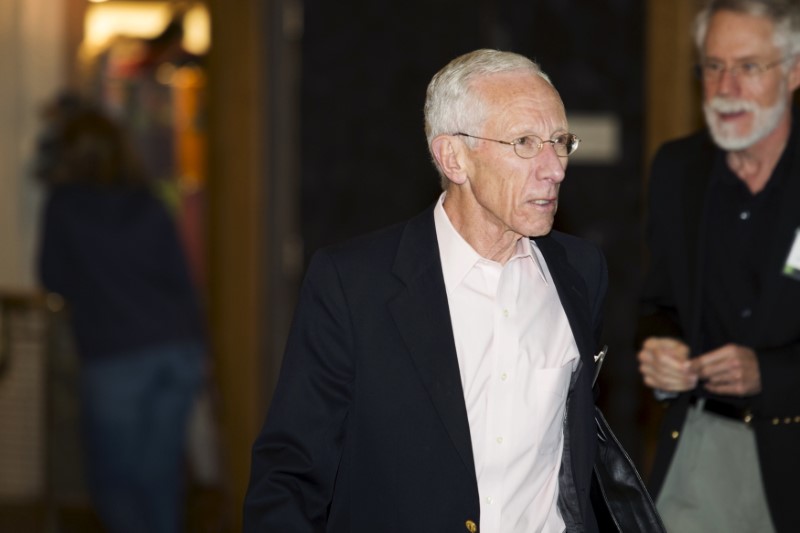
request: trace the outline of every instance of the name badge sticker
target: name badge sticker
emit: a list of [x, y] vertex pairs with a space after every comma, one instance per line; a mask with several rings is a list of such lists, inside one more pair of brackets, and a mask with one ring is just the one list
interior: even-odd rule
[[796, 230], [794, 242], [791, 247], [783, 270], [783, 274], [799, 281], [800, 281], [800, 227]]

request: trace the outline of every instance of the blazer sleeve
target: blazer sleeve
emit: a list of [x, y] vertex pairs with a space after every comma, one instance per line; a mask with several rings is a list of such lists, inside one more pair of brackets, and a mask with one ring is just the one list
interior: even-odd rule
[[670, 211], [676, 205], [675, 178], [682, 171], [676, 163], [676, 154], [671, 154], [668, 146], [660, 148], [653, 161], [648, 186], [645, 231], [645, 240], [647, 257], [644, 280], [639, 302], [639, 316], [635, 339], [637, 350], [648, 336], [684, 337], [679, 318], [678, 309], [669, 269], [671, 263], [670, 252], [670, 245], [674, 240], [675, 225]]
[[310, 532], [325, 531], [328, 511], [343, 447], [344, 429], [352, 397], [352, 386], [354, 379], [353, 338], [347, 299], [332, 258], [324, 252], [318, 252], [312, 260], [302, 287], [292, 327], [288, 339], [278, 383], [264, 426], [252, 449], [251, 479], [245, 500], [243, 520], [245, 532]]

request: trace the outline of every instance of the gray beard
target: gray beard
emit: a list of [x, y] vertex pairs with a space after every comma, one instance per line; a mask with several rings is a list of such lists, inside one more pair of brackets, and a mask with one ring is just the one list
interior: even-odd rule
[[728, 151], [737, 151], [749, 148], [765, 137], [775, 129], [780, 121], [788, 105], [785, 96], [786, 89], [785, 85], [775, 105], [765, 108], [758, 106], [753, 110], [754, 118], [752, 129], [749, 134], [742, 136], [737, 135], [726, 127], [719, 124], [716, 118], [716, 113], [712, 105], [707, 103], [703, 107], [705, 117], [713, 140], [722, 149]]

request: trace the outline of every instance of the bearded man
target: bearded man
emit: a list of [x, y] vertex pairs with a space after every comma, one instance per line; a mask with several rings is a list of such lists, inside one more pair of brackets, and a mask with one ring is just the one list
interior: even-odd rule
[[800, 83], [800, 7], [796, 0], [712, 0], [697, 16], [695, 30], [707, 131], [663, 145], [654, 159], [650, 178], [647, 233], [649, 265], [642, 294], [638, 333], [641, 346], [638, 357], [644, 381], [667, 406], [649, 484], [668, 530], [685, 533], [715, 531], [738, 532], [800, 531], [797, 482], [800, 477], [800, 277], [800, 132], [791, 97]]

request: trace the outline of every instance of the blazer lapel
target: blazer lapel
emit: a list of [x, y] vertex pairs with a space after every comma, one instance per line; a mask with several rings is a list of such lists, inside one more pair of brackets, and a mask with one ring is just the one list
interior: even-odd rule
[[591, 318], [589, 314], [590, 304], [586, 290], [585, 283], [579, 274], [569, 263], [563, 247], [550, 236], [536, 238], [535, 240], [547, 263], [548, 269], [554, 281], [561, 302], [566, 314], [582, 360], [584, 365], [588, 365], [588, 368], [594, 368], [594, 359], [595, 341]]
[[429, 209], [409, 222], [402, 236], [395, 262], [394, 273], [406, 286], [389, 305], [390, 311], [403, 338], [423, 383], [466, 468], [474, 474], [475, 470], [469, 426], [444, 282], [433, 220], [433, 210]]

